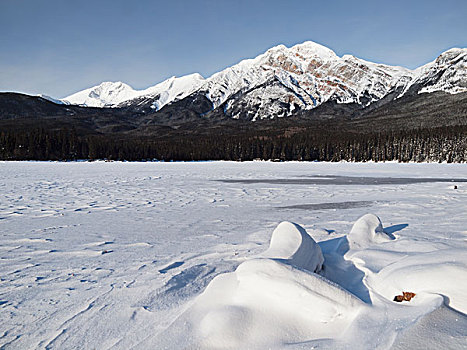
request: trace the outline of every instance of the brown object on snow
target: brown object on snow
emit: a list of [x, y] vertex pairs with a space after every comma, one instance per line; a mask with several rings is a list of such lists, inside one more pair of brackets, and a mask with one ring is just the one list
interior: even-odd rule
[[400, 302], [405, 301], [409, 301], [417, 294], [410, 292], [403, 292], [402, 291], [403, 295], [397, 295], [395, 296], [393, 301]]

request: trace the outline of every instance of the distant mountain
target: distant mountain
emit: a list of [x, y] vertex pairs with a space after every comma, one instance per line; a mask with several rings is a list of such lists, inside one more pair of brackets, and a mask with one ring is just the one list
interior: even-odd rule
[[180, 78], [172, 77], [156, 85], [143, 90], [135, 90], [127, 84], [120, 82], [104, 82], [97, 86], [78, 92], [67, 97], [62, 100], [64, 103], [92, 107], [116, 107], [120, 105], [125, 105], [129, 103], [136, 105], [142, 101], [150, 100], [152, 110], [158, 110], [176, 99], [180, 99], [185, 97], [197, 89], [204, 82], [204, 78], [198, 74], [191, 74]]
[[337, 56], [332, 50], [313, 42], [308, 41], [290, 48], [280, 45], [272, 48], [255, 58], [245, 60], [206, 79], [198, 74], [194, 74], [178, 78], [173, 77], [148, 89], [138, 91], [121, 82], [114, 83], [106, 82], [95, 87], [78, 92], [61, 100], [67, 103], [98, 107], [119, 107], [150, 114], [159, 111], [169, 104], [186, 99], [183, 105], [198, 104], [202, 100], [203, 108], [195, 112], [204, 117], [219, 116], [219, 108], [224, 117], [252, 121], [297, 115], [329, 102], [340, 104], [356, 105], [365, 108], [375, 103], [386, 103], [408, 94], [425, 93], [439, 91], [455, 94], [467, 91], [467, 49], [452, 49], [443, 53], [434, 61], [414, 70], [369, 62], [349, 55]]
[[100, 107], [115, 106], [122, 101], [134, 98], [137, 92], [127, 84], [120, 82], [104, 82], [97, 86], [80, 91], [61, 100], [70, 104], [91, 107]]
[[[276, 47], [253, 60], [247, 60], [205, 79], [197, 75], [171, 79], [143, 91], [137, 91], [122, 83], [104, 83], [65, 101], [55, 101], [51, 98], [12, 93], [0, 93], [0, 160], [64, 160], [68, 159], [173, 160], [250, 160], [254, 159], [328, 161], [376, 161], [393, 160], [402, 161], [467, 162], [467, 94], [465, 80], [465, 49], [449, 50], [433, 62], [413, 71], [402, 68], [372, 64], [349, 56], [337, 57], [330, 50], [308, 43], [297, 48]], [[80, 105], [70, 104], [80, 96]]]
[[136, 90], [126, 84], [106, 82], [58, 101], [48, 96], [31, 96], [15, 93], [0, 93], [0, 159], [71, 159], [82, 158], [191, 160], [212, 159], [353, 160], [446, 161], [467, 162], [467, 49], [449, 49], [434, 61], [414, 70], [373, 63], [348, 55], [339, 57], [329, 49], [309, 41], [290, 48], [280, 45], [253, 59], [245, 60], [205, 79], [198, 74], [172, 78], [144, 90]]

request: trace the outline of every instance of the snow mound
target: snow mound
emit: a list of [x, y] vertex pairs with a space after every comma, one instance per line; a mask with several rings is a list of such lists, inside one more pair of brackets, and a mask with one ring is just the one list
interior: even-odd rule
[[209, 285], [203, 294], [197, 299], [194, 310], [193, 324], [198, 325], [198, 331], [203, 347], [212, 348], [241, 348], [246, 345], [263, 346], [303, 341], [328, 337], [334, 338], [342, 334], [352, 321], [362, 304], [356, 297], [320, 276], [297, 269], [281, 262], [270, 259], [252, 259], [241, 264], [235, 272], [218, 276]]
[[283, 259], [295, 266], [314, 272], [318, 272], [321, 270], [324, 259], [320, 248], [311, 236], [307, 232], [304, 228], [294, 223], [284, 221], [277, 226], [272, 235], [269, 248], [264, 254], [265, 257]]
[[467, 315], [467, 257], [465, 249], [443, 249], [437, 251], [413, 255], [391, 264], [384, 268], [377, 274], [368, 278], [369, 285], [376, 291], [387, 299], [392, 300], [395, 295], [399, 294], [403, 291], [416, 293], [416, 297], [409, 304], [414, 305], [427, 302], [435, 297], [443, 296], [444, 302], [452, 308]]
[[352, 294], [326, 279], [312, 272], [321, 269], [323, 258], [320, 248], [301, 226], [289, 222], [282, 222], [273, 232], [269, 249], [264, 253], [265, 257], [251, 259], [240, 264], [234, 272], [219, 275], [212, 280], [206, 289], [195, 301], [188, 315], [189, 321], [193, 326], [200, 348], [232, 349], [275, 346], [324, 338], [339, 338], [349, 326], [364, 304]]
[[386, 242], [395, 239], [386, 233], [385, 234], [380, 218], [373, 214], [366, 214], [356, 221], [347, 237], [349, 244], [350, 249], [361, 249], [369, 247], [371, 245]]

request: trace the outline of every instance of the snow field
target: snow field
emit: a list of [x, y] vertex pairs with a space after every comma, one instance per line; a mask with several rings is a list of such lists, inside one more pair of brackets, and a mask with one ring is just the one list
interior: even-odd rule
[[[445, 182], [395, 182], [379, 184], [314, 184], [308, 180], [318, 175], [343, 176], [407, 178], [436, 177], [462, 180], [467, 173], [465, 164], [358, 164], [231, 162], [185, 163], [76, 163], [0, 162], [0, 347], [6, 349], [68, 349], [81, 348], [130, 349], [220, 348], [351, 349], [464, 348], [467, 341], [465, 285], [467, 274], [466, 182], [457, 182], [458, 189]], [[417, 293], [410, 302], [395, 303], [392, 298], [403, 291]], [[217, 181], [260, 178], [263, 182], [250, 183]], [[288, 183], [286, 179], [308, 179]]]

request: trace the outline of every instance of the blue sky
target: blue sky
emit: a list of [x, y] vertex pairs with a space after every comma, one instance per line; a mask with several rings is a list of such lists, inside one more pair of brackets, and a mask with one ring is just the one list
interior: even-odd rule
[[440, 53], [452, 47], [467, 47], [467, 0], [423, 1], [377, 1], [302, 0], [238, 1], [191, 1], [53, 0], [0, 0], [0, 91], [15, 91], [33, 94], [43, 93], [55, 97], [62, 97], [104, 81], [123, 81], [138, 89], [153, 85], [173, 75], [178, 76], [198, 72], [206, 77], [245, 58], [254, 57], [271, 47], [282, 43], [288, 46], [308, 40], [320, 43], [334, 50], [338, 55], [351, 54], [371, 61], [414, 68], [435, 59]]

